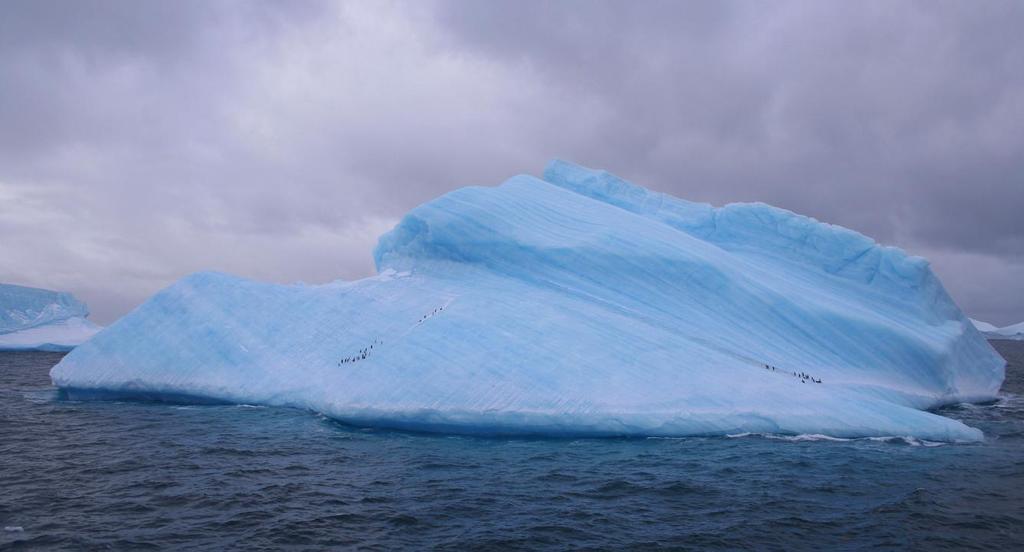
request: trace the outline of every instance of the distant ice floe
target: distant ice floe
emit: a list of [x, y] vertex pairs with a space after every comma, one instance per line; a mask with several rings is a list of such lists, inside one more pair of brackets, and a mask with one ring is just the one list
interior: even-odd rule
[[990, 339], [1024, 340], [1024, 322], [1019, 323], [1003, 327], [998, 327], [986, 322], [970, 319], [973, 325], [986, 337]]

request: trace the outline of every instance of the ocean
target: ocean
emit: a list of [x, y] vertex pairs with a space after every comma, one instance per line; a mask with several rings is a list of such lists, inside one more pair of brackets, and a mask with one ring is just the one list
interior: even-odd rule
[[415, 549], [574, 549], [815, 550], [900, 549], [945, 550], [1024, 548], [1024, 342], [992, 341], [1009, 363], [1002, 399], [992, 404], [952, 406], [939, 412], [984, 430], [987, 440], [977, 444], [939, 444], [904, 438], [843, 440], [811, 436], [748, 435], [714, 438], [646, 439], [557, 439], [442, 436], [350, 427], [307, 411], [263, 407], [122, 402], [77, 402], [58, 399], [47, 372], [62, 356], [54, 353], [0, 353], [0, 549], [253, 550], [348, 548], [372, 550]]

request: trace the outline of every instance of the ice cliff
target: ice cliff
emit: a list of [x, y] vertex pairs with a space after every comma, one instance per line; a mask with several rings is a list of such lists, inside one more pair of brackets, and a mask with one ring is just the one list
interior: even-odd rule
[[263, 284], [220, 273], [194, 273], [171, 286], [70, 354], [51, 371], [52, 380], [71, 398], [128, 397], [254, 403], [308, 408], [356, 425], [464, 433], [682, 436], [745, 433], [813, 433], [844, 437], [903, 435], [944, 441], [981, 439], [981, 431], [925, 410], [951, 403], [994, 399], [1004, 377], [1004, 362], [954, 304], [924, 259], [876, 243], [861, 234], [763, 204], [733, 204], [717, 208], [653, 192], [606, 173], [556, 161], [538, 178], [517, 175], [500, 186], [461, 188], [413, 209], [374, 250], [379, 275], [361, 280], [315, 286]]
[[89, 313], [87, 306], [69, 293], [8, 284], [0, 284], [0, 350], [34, 350], [67, 351], [93, 336], [100, 328], [86, 319]]

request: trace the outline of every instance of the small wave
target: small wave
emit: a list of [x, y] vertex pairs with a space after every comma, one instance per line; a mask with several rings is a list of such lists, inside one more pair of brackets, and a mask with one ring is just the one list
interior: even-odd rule
[[21, 394], [26, 401], [37, 404], [49, 403], [59, 399], [59, 392], [55, 389], [48, 389], [44, 390], [31, 391]]
[[5, 526], [4, 529], [5, 532], [22, 532], [24, 531], [23, 527], [19, 526]]
[[905, 444], [911, 446], [915, 446], [934, 447], [947, 445], [948, 443], [919, 439], [909, 436], [889, 436], [885, 437], [869, 437], [865, 440], [880, 442], [884, 442], [894, 444]]
[[820, 434], [804, 434], [790, 435], [771, 433], [757, 433], [748, 432], [736, 434], [728, 434], [725, 438], [761, 438], [794, 442], [812, 442], [817, 441], [840, 442], [856, 442], [861, 441], [880, 442], [894, 444], [902, 444], [910, 446], [920, 446], [931, 447], [942, 446], [949, 443], [924, 440], [908, 436], [883, 436], [852, 438], [844, 438]]
[[1024, 396], [1013, 394], [1002, 394], [992, 406], [995, 408], [1019, 408], [1024, 407]]
[[770, 433], [758, 433], [747, 432], [743, 433], [726, 435], [727, 438], [741, 438], [756, 437], [794, 442], [813, 441], [832, 441], [845, 442], [855, 440], [850, 438], [842, 438], [830, 436], [822, 434], [805, 434], [789, 435]]
[[237, 404], [236, 407], [241, 408], [248, 408], [259, 409], [266, 408], [265, 406], [261, 405], [241, 404]]

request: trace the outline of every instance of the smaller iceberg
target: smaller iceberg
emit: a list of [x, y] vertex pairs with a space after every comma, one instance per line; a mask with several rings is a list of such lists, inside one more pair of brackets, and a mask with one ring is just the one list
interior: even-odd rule
[[1000, 328], [997, 333], [998, 333], [1001, 339], [1024, 340], [1024, 321], [1023, 322]]
[[999, 331], [998, 327], [992, 324], [982, 321], [971, 318], [970, 321], [980, 333], [987, 334]]
[[0, 351], [21, 350], [68, 351], [89, 339], [102, 328], [86, 319], [89, 313], [87, 305], [69, 293], [9, 284], [0, 284]]
[[1007, 326], [1001, 328], [989, 323], [977, 320], [971, 319], [972, 323], [978, 331], [982, 333], [986, 338], [991, 339], [1013, 340], [1024, 341], [1024, 322], [1019, 323]]

